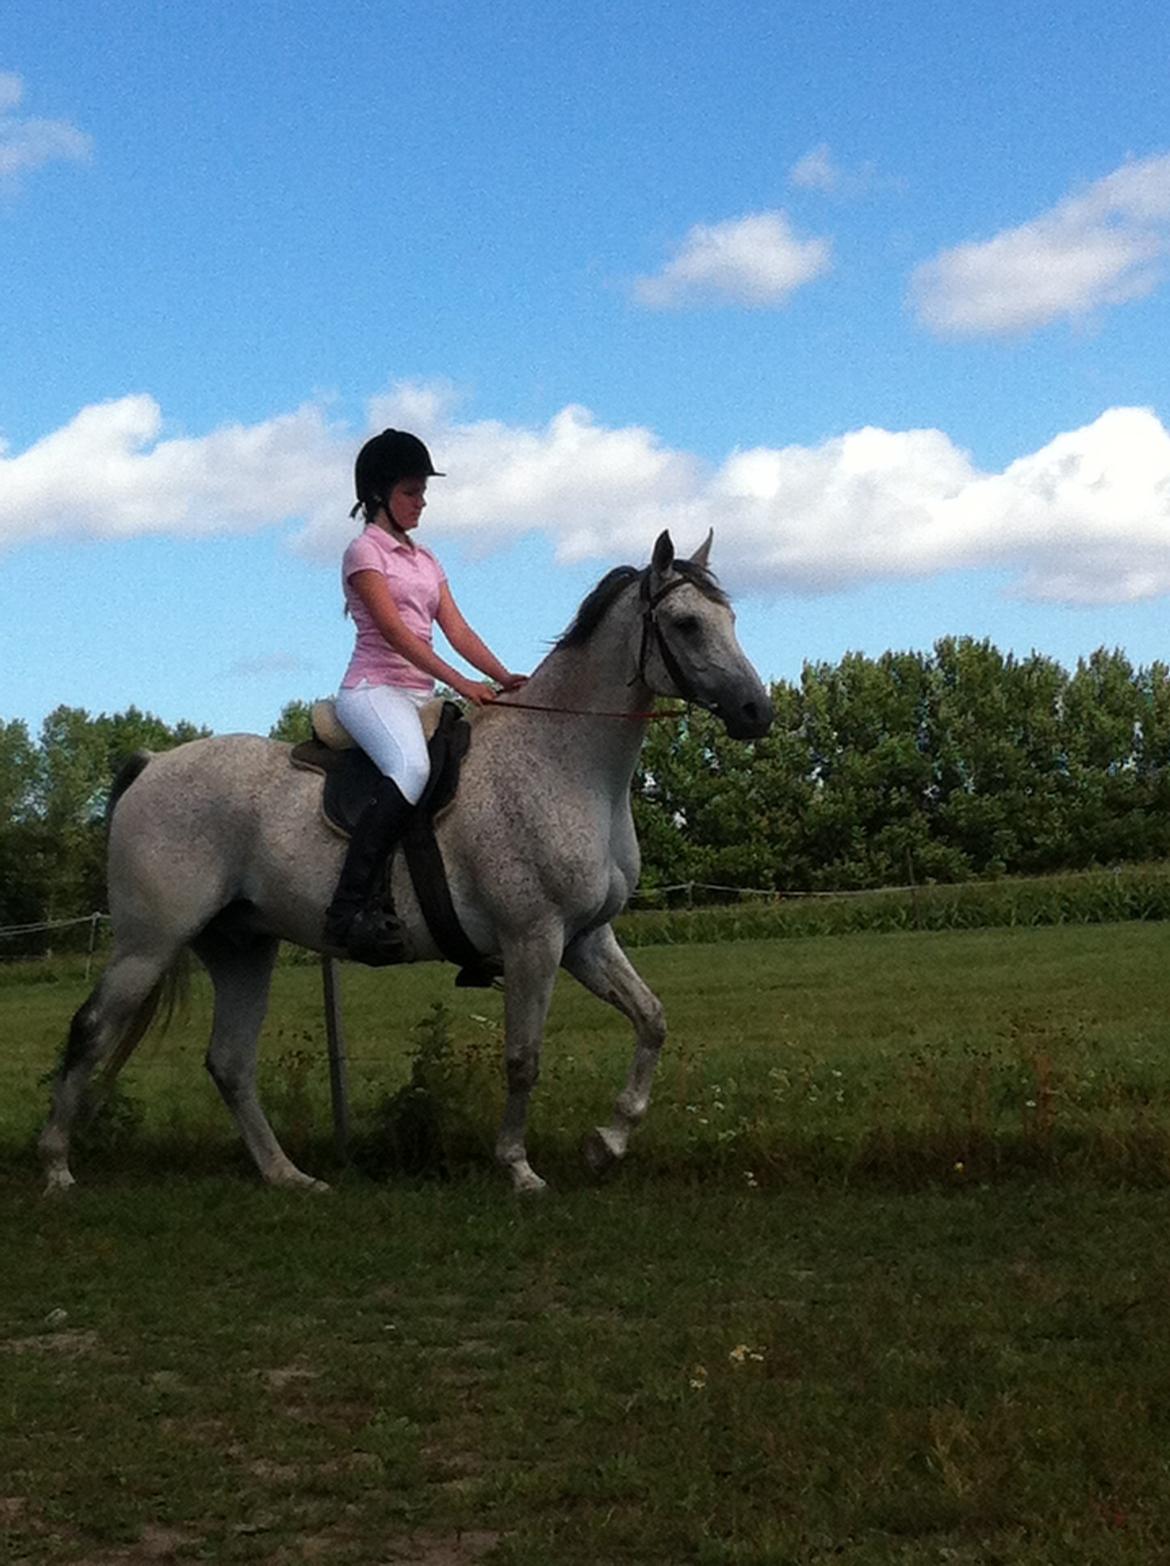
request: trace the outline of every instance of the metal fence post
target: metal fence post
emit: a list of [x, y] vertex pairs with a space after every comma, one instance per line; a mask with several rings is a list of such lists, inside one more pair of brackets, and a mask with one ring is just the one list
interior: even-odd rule
[[325, 1016], [329, 1053], [330, 1078], [336, 1152], [340, 1163], [348, 1163], [349, 1114], [347, 1080], [347, 1059], [336, 960], [322, 954], [322, 968]]
[[95, 912], [90, 917], [90, 930], [85, 969], [85, 979], [88, 984], [90, 979], [99, 922], [101, 917], [101, 913]]

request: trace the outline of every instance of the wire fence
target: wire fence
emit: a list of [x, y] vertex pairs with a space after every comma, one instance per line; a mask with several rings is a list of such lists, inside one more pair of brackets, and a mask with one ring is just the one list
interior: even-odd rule
[[[797, 898], [823, 898], [868, 897], [911, 892], [917, 889], [912, 885], [860, 889], [811, 891], [779, 888], [759, 888], [692, 880], [638, 889], [632, 894], [631, 905], [655, 904], [666, 898], [683, 896], [689, 903], [711, 892], [726, 897], [763, 898], [777, 901]], [[109, 921], [110, 915], [103, 910], [62, 919], [44, 920], [0, 926], [0, 942], [88, 926], [91, 933], [91, 947], [96, 944], [97, 932], [101, 924]], [[971, 886], [985, 884], [980, 882], [967, 882]]]
[[[89, 932], [86, 946], [85, 978], [90, 977], [98, 942], [100, 926], [110, 920], [107, 912], [94, 911], [88, 914], [62, 919], [44, 920], [4, 926], [0, 926], [0, 942], [10, 941], [20, 943], [34, 938], [88, 927]], [[0, 948], [0, 961], [33, 961], [47, 957], [49, 953], [44, 950], [34, 951], [6, 952]]]
[[[799, 890], [779, 888], [754, 888], [728, 884], [688, 881], [636, 890], [631, 899], [632, 904], [656, 902], [664, 898], [681, 894], [692, 903], [696, 893], [717, 893], [721, 896], [770, 899], [776, 901], [795, 899], [827, 899], [858, 898], [911, 893], [920, 889], [914, 885], [886, 885], [874, 888], [828, 890]], [[957, 884], [972, 885], [993, 884], [973, 881]]]
[[[1160, 863], [1072, 871], [1032, 877], [844, 888], [810, 889], [685, 880], [638, 888], [621, 923], [634, 945], [652, 941], [656, 919], [682, 918], [697, 922], [705, 916], [747, 919], [761, 936], [783, 923], [783, 933], [812, 933], [827, 920], [837, 930], [896, 925], [963, 927], [992, 924], [1056, 924], [1124, 919], [1170, 919], [1170, 864]], [[85, 954], [86, 978], [96, 957], [106, 950], [110, 920], [107, 911], [97, 910], [63, 919], [38, 919], [0, 926], [0, 966]], [[287, 962], [316, 962], [315, 953], [288, 946]], [[682, 938], [678, 929], [662, 938]]]

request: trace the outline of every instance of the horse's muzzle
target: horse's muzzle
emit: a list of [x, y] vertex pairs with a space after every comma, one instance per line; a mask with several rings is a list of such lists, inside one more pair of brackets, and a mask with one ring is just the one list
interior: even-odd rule
[[765, 696], [751, 699], [734, 706], [729, 705], [722, 715], [729, 737], [738, 740], [749, 740], [761, 738], [769, 732], [774, 720], [774, 710], [770, 700]]

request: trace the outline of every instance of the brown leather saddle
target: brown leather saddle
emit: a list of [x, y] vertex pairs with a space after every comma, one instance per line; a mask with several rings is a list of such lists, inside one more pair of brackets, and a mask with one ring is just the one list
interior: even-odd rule
[[[400, 840], [413, 886], [432, 938], [446, 959], [458, 965], [457, 987], [489, 987], [499, 979], [503, 969], [498, 959], [481, 954], [463, 930], [451, 898], [446, 869], [435, 833], [435, 818], [455, 799], [462, 762], [470, 741], [470, 726], [457, 705], [445, 700], [428, 743], [431, 775]], [[334, 733], [329, 744], [319, 736], [327, 715], [314, 712], [314, 738], [294, 746], [290, 758], [294, 767], [323, 775], [321, 808], [325, 821], [339, 836], [350, 837], [362, 812], [373, 796], [380, 773], [368, 756], [351, 742], [344, 748], [337, 747], [344, 742]]]

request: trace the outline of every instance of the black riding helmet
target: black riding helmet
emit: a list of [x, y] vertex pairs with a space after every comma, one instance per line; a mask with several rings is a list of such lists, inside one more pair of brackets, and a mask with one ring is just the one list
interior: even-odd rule
[[366, 506], [372, 509], [385, 504], [393, 485], [404, 478], [444, 476], [435, 469], [426, 445], [412, 433], [388, 428], [366, 442], [358, 453], [355, 464], [355, 489], [358, 506]]

